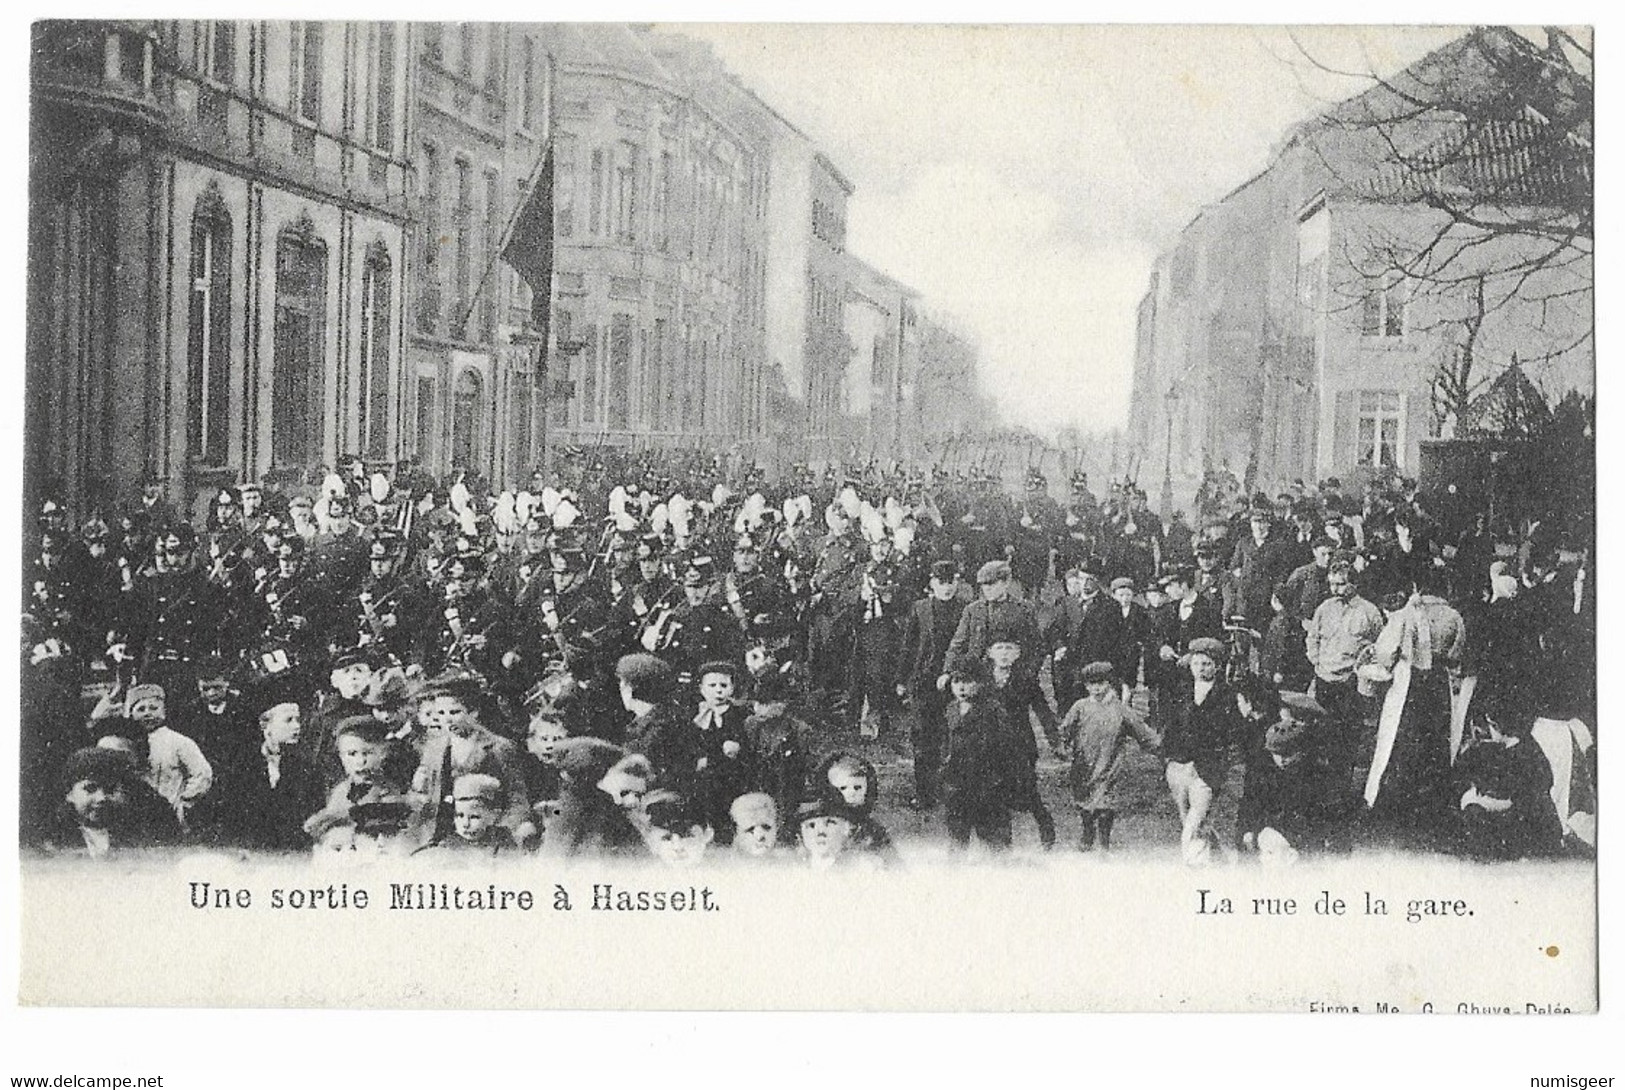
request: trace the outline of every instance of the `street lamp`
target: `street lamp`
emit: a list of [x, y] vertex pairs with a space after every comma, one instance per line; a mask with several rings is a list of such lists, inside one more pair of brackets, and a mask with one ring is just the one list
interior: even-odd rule
[[1170, 520], [1173, 508], [1172, 467], [1171, 455], [1172, 451], [1172, 438], [1174, 415], [1179, 397], [1177, 387], [1171, 385], [1165, 395], [1166, 432], [1164, 462], [1164, 470], [1160, 505], [1161, 509], [1161, 518], [1165, 524]]

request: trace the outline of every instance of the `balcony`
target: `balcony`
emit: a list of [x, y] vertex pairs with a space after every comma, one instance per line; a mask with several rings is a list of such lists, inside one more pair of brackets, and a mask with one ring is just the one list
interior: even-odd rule
[[43, 106], [59, 106], [92, 115], [105, 122], [119, 121], [144, 127], [163, 125], [164, 115], [154, 91], [154, 53], [157, 40], [146, 24], [138, 21], [41, 21], [32, 28], [33, 67], [31, 77], [33, 93]]

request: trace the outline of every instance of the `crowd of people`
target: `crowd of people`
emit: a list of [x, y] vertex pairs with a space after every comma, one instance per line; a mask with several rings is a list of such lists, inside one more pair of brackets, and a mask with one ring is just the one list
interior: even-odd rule
[[[1011, 850], [1013, 816], [1032, 816], [1045, 851], [1065, 840], [1086, 853], [1142, 849], [1113, 841], [1134, 747], [1161, 762], [1181, 855], [1190, 864], [1252, 856], [1270, 864], [1376, 846], [1512, 859], [1588, 852], [1594, 844], [1595, 611], [1587, 542], [1539, 521], [1444, 532], [1407, 480], [1378, 480], [1352, 495], [1336, 479], [1268, 495], [1205, 495], [1195, 523], [1159, 520], [1132, 482], [1115, 482], [1098, 498], [1081, 472], [1052, 488], [1037, 470], [1010, 490], [990, 474], [794, 468], [771, 482], [760, 468], [692, 454], [564, 450], [557, 471], [502, 492], [470, 473], [439, 482], [406, 463], [382, 468], [347, 458], [335, 473], [221, 489], [197, 520], [174, 509], [158, 479], [124, 510], [71, 513], [51, 498], [39, 504], [25, 591], [21, 780], [23, 841], [42, 854], [101, 857], [174, 845], [302, 855], [330, 863], [376, 857], [551, 857], [888, 869], [929, 843], [986, 857]], [[1076, 815], [1051, 813], [1038, 773], [1058, 759]], [[907, 768], [902, 791], [883, 791], [876, 752]], [[901, 805], [928, 831], [896, 840], [885, 826]]]

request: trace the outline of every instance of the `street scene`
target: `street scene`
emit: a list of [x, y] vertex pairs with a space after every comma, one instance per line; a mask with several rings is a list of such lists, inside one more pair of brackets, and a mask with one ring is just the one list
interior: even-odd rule
[[1592, 36], [1577, 28], [878, 28], [582, 24], [100, 20], [32, 26], [19, 825], [29, 865], [210, 853], [314, 868], [559, 862], [846, 871], [1096, 862], [1277, 868], [1391, 854], [1501, 867], [1596, 857], [1596, 674]]

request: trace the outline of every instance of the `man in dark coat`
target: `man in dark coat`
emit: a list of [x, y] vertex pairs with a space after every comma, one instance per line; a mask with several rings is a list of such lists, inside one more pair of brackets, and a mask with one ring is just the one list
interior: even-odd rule
[[938, 777], [946, 729], [944, 715], [950, 694], [937, 683], [943, 662], [967, 604], [961, 596], [957, 570], [952, 561], [942, 560], [932, 564], [929, 595], [915, 602], [906, 619], [899, 661], [904, 674], [898, 689], [910, 700], [912, 713], [911, 745], [913, 754], [914, 794], [908, 803], [912, 808], [928, 810], [936, 806]]

